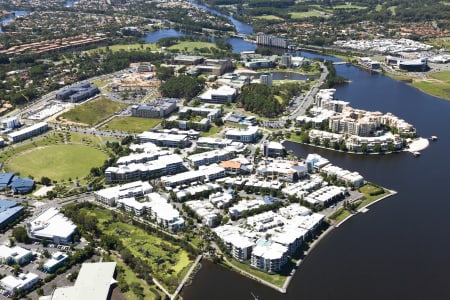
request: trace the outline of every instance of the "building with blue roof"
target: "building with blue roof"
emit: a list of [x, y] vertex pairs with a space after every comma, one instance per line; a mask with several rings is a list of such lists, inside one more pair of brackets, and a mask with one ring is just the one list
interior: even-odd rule
[[22, 215], [24, 211], [24, 207], [18, 204], [17, 202], [8, 200], [4, 200], [0, 199], [0, 229], [4, 228], [10, 223], [17, 219], [18, 217]]
[[16, 175], [13, 173], [0, 173], [0, 190], [4, 190], [7, 187], [12, 183], [13, 179]]
[[35, 185], [34, 180], [33, 180], [29, 178], [21, 178], [17, 177], [17, 179], [14, 179], [12, 183], [10, 185], [11, 190], [15, 193], [22, 194], [27, 194], [31, 192], [34, 189]]

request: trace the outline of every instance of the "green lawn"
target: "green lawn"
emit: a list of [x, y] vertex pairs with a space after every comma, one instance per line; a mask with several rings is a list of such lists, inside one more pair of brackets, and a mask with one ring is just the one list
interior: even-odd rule
[[[391, 193], [387, 190], [380, 187], [378, 187], [370, 183], [368, 183], [358, 189], [360, 192], [364, 194], [364, 196], [362, 202], [358, 205], [357, 209], [358, 209], [362, 208], [375, 201], [381, 198], [390, 194]], [[383, 191], [383, 192], [377, 195], [370, 195], [371, 193], [375, 193], [379, 191], [379, 192]]]
[[312, 17], [322, 17], [326, 16], [321, 12], [316, 10], [310, 10], [312, 11], [304, 12], [292, 12], [288, 14], [290, 14], [292, 19], [302, 19]]
[[94, 148], [82, 145], [53, 145], [34, 148], [17, 154], [6, 162], [5, 169], [11, 172], [18, 172], [23, 176], [31, 175], [35, 178], [40, 178], [43, 176], [49, 177], [53, 180], [66, 180], [70, 178], [81, 178], [87, 175], [92, 167], [100, 166], [108, 157], [106, 154]]
[[268, 20], [282, 20], [284, 19], [274, 15], [264, 15], [262, 16], [258, 16], [254, 17], [257, 19]]
[[[99, 222], [100, 229], [105, 233], [113, 235], [119, 236], [125, 245], [133, 255], [147, 261], [151, 267], [153, 276], [166, 286], [170, 292], [174, 291], [182, 279], [187, 273], [194, 260], [186, 251], [179, 246], [171, 244], [170, 242], [166, 241], [161, 238], [146, 232], [138, 227], [120, 222], [114, 222], [107, 224], [103, 222]], [[103, 209], [88, 210], [87, 213], [93, 215], [102, 220], [112, 220], [111, 212]]]
[[106, 51], [108, 47], [108, 49], [113, 52], [122, 51], [144, 50], [148, 49], [151, 50], [156, 50], [160, 49], [156, 46], [156, 44], [149, 43], [141, 44], [137, 43], [135, 44], [120, 44], [116, 45], [104, 46], [89, 50], [87, 52], [91, 53], [95, 52], [99, 52]]
[[115, 102], [109, 100], [102, 96], [97, 99], [76, 106], [70, 110], [62, 114], [58, 119], [62, 119], [79, 124], [83, 124], [87, 126], [92, 126], [102, 121], [112, 115], [116, 112], [128, 106], [127, 104]]
[[342, 4], [344, 5], [339, 5], [333, 6], [333, 9], [356, 9], [358, 10], [366, 8], [367, 7], [355, 5], [349, 4]]
[[199, 49], [206, 48], [217, 48], [215, 44], [216, 43], [202, 42], [182, 41], [178, 43], [169, 47], [168, 49], [170, 50], [174, 50], [190, 52], [197, 52], [201, 50]]
[[199, 134], [203, 137], [207, 137], [218, 136], [218, 134], [222, 129], [222, 127], [218, 127], [214, 125], [212, 125], [209, 130], [208, 132], [202, 132]]
[[158, 119], [144, 118], [135, 117], [121, 116], [122, 117], [117, 117], [113, 119], [109, 122], [101, 127], [102, 130], [114, 130], [133, 133], [147, 131], [152, 128], [153, 128], [162, 122], [162, 119]]
[[442, 37], [444, 38], [439, 38], [431, 39], [425, 43], [432, 45], [436, 48], [445, 48], [448, 50], [450, 50], [450, 37]]
[[[135, 273], [126, 265], [120, 260], [113, 256], [112, 255], [112, 259], [117, 263], [117, 266], [123, 268], [124, 272], [124, 279], [130, 287], [133, 282], [138, 282], [143, 288], [143, 292], [145, 296], [144, 299], [148, 299], [151, 300], [156, 299], [159, 297], [153, 293], [150, 289], [151, 285], [150, 287], [145, 281], [138, 278], [137, 277]], [[127, 300], [141, 300], [133, 293], [134, 292], [130, 290], [125, 293], [124, 294]], [[161, 292], [160, 297], [162, 294]]]
[[335, 212], [331, 215], [330, 214], [329, 219], [334, 220], [334, 221], [336, 224], [342, 221], [346, 218], [351, 215], [351, 212], [347, 210], [342, 207]]
[[414, 80], [412, 85], [417, 88], [428, 94], [444, 99], [450, 100], [450, 71], [444, 71], [435, 73], [428, 75], [429, 79], [421, 80], [418, 81]]
[[275, 274], [270, 274], [266, 272], [258, 270], [252, 267], [248, 264], [239, 262], [233, 259], [231, 262], [233, 265], [257, 277], [273, 284], [277, 286], [282, 287], [287, 277], [287, 275]]

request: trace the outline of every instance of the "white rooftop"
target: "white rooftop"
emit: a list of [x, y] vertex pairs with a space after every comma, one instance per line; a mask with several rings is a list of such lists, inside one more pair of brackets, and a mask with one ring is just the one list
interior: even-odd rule
[[36, 236], [50, 238], [56, 236], [64, 238], [68, 238], [72, 235], [76, 228], [76, 225], [72, 221], [67, 218], [55, 208], [51, 207], [29, 223], [31, 233]]

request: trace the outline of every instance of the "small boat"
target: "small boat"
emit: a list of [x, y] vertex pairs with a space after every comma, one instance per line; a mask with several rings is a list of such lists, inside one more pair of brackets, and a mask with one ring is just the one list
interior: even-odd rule
[[413, 153], [414, 157], [417, 157], [421, 155], [422, 154], [418, 151], [414, 151]]
[[433, 135], [432, 137], [431, 135], [431, 140], [434, 141], [435, 141], [439, 138], [438, 137]]

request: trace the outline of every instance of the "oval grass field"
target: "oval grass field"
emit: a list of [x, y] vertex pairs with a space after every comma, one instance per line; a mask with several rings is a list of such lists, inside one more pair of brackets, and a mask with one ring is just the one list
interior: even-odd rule
[[20, 153], [16, 155], [6, 162], [6, 168], [8, 172], [19, 172], [21, 176], [26, 176], [31, 175], [38, 180], [43, 176], [49, 177], [50, 179], [59, 181], [62, 180], [75, 179], [76, 177], [81, 178], [89, 174], [91, 168], [101, 166], [108, 156], [101, 151], [87, 146], [70, 144], [68, 145], [54, 145], [42, 147]]

